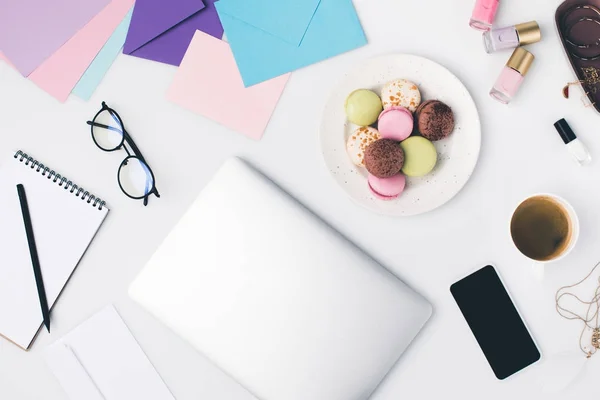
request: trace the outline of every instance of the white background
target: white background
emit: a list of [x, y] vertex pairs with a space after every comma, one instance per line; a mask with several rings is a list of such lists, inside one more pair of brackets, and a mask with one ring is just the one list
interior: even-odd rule
[[[375, 400], [442, 398], [485, 399], [527, 398], [550, 399], [597, 397], [600, 391], [592, 378], [600, 370], [600, 355], [589, 361], [588, 375], [562, 395], [544, 395], [536, 380], [544, 371], [541, 363], [504, 382], [496, 380], [448, 291], [449, 285], [464, 274], [491, 262], [497, 266], [545, 356], [567, 350], [576, 352], [580, 325], [561, 319], [554, 310], [554, 293], [559, 286], [579, 280], [600, 258], [597, 244], [600, 239], [600, 161], [583, 168], [574, 164], [551, 124], [565, 116], [595, 157], [600, 160], [599, 117], [593, 109], [585, 109], [577, 99], [564, 100], [560, 92], [564, 84], [574, 78], [559, 43], [553, 22], [558, 0], [502, 0], [497, 22], [503, 26], [537, 19], [543, 29], [543, 42], [528, 47], [538, 57], [514, 103], [507, 107], [489, 99], [488, 91], [511, 53], [485, 54], [479, 33], [467, 27], [474, 0], [358, 0], [356, 6], [370, 45], [293, 73], [262, 141], [255, 142], [166, 102], [165, 93], [177, 69], [121, 54], [91, 101], [86, 103], [74, 98], [61, 105], [5, 65], [0, 65], [0, 151], [6, 157], [21, 148], [107, 200], [112, 211], [53, 312], [52, 333], [42, 332], [29, 354], [0, 339], [0, 398], [10, 400], [41, 399], [62, 400], [66, 397], [42, 359], [43, 349], [110, 302], [115, 303], [121, 315], [177, 399], [237, 399], [234, 384], [207, 363], [202, 356], [126, 297], [127, 287], [222, 162], [231, 155], [243, 155], [319, 215], [426, 296], [434, 304], [435, 314], [428, 326], [374, 395]], [[331, 89], [343, 72], [370, 57], [395, 51], [425, 56], [447, 67], [463, 81], [476, 101], [482, 122], [483, 142], [479, 163], [470, 181], [456, 198], [436, 211], [420, 216], [401, 219], [378, 216], [356, 206], [333, 181], [320, 155], [317, 136], [321, 109]], [[565, 260], [548, 267], [546, 280], [539, 284], [530, 273], [530, 263], [511, 246], [507, 228], [511, 211], [521, 199], [535, 192], [552, 192], [570, 200], [581, 218], [581, 237], [576, 249]], [[85, 121], [93, 116], [103, 100], [117, 110], [155, 172], [162, 199], [151, 198], [148, 208], [123, 196], [118, 187], [115, 174], [124, 154], [106, 154], [94, 146]]]

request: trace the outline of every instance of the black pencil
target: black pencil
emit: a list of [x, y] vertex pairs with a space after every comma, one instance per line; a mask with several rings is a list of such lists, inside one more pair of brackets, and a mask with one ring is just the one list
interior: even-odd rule
[[49, 333], [50, 331], [50, 323], [49, 308], [41, 270], [35, 241], [31, 219], [24, 187], [22, 184], [17, 184], [17, 190], [21, 206], [22, 212], [29, 248], [32, 263], [42, 312], [44, 323]]

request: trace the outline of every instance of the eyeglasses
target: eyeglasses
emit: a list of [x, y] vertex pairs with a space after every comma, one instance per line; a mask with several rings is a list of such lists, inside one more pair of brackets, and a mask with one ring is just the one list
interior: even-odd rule
[[155, 184], [155, 177], [136, 144], [126, 130], [122, 120], [118, 113], [111, 108], [104, 102], [102, 102], [102, 107], [95, 116], [92, 121], [87, 121], [87, 124], [91, 126], [91, 132], [94, 143], [102, 150], [108, 152], [112, 152], [121, 149], [126, 150], [127, 156], [120, 164], [117, 175], [119, 185], [124, 194], [133, 199], [139, 200], [144, 199], [144, 206], [148, 205], [148, 197], [153, 194], [159, 198], [160, 196]]

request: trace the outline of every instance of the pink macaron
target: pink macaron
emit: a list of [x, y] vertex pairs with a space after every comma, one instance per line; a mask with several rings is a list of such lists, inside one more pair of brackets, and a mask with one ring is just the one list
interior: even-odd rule
[[414, 123], [414, 119], [412, 113], [406, 108], [398, 106], [393, 106], [384, 110], [380, 115], [378, 119], [378, 130], [382, 138], [391, 139], [397, 141], [402, 141], [408, 138], [413, 131]]
[[406, 177], [402, 174], [398, 174], [389, 178], [379, 178], [373, 175], [369, 174], [368, 181], [369, 188], [375, 197], [381, 200], [394, 200], [403, 192], [406, 185]]

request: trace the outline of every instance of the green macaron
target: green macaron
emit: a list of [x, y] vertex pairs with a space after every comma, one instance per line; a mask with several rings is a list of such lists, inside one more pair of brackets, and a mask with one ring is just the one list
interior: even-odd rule
[[381, 100], [377, 94], [372, 91], [365, 89], [359, 89], [352, 92], [347, 98], [345, 104], [345, 111], [350, 122], [360, 126], [367, 126], [376, 122], [383, 109], [383, 106]]
[[420, 136], [414, 136], [403, 141], [400, 145], [404, 152], [405, 158], [402, 172], [409, 177], [418, 177], [426, 175], [433, 170], [437, 162], [437, 152], [432, 142]]

